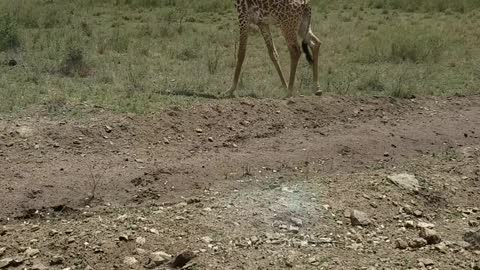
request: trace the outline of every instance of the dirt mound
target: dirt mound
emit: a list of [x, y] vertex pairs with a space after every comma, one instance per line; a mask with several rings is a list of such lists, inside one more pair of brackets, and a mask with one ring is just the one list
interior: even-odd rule
[[[70, 119], [54, 120], [40, 117], [0, 121], [0, 194], [3, 204], [0, 215], [7, 225], [0, 234], [5, 245], [4, 256], [16, 265], [53, 263], [74, 269], [96, 269], [162, 267], [174, 256], [163, 259], [164, 253], [175, 255], [190, 249], [195, 255], [193, 269], [311, 269], [382, 269], [374, 267], [458, 269], [475, 266], [474, 253], [461, 239], [467, 228], [478, 226], [480, 184], [480, 98], [429, 98], [412, 100], [323, 97], [319, 98], [298, 98], [286, 101], [241, 99], [194, 105], [187, 108], [171, 107], [155, 114], [146, 116], [99, 114], [86, 119]], [[419, 237], [420, 227], [431, 222], [442, 241], [437, 245], [426, 245]], [[416, 187], [411, 190], [389, 180], [392, 174], [407, 174]], [[365, 227], [353, 227], [350, 220], [352, 211], [361, 214]], [[455, 251], [456, 256], [435, 256]], [[10, 218], [23, 218], [23, 223]]]

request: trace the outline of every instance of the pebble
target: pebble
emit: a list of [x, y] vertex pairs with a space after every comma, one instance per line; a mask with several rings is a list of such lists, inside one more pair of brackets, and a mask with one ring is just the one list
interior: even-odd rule
[[183, 267], [184, 266], [195, 257], [194, 253], [190, 251], [184, 251], [176, 256], [175, 260], [172, 263], [172, 267], [179, 268]]
[[201, 239], [204, 243], [208, 244], [212, 242], [213, 241], [212, 238], [211, 238], [207, 236], [203, 237]]
[[351, 224], [354, 226], [367, 226], [371, 224], [371, 221], [367, 214], [363, 212], [357, 210], [353, 210], [352, 212], [351, 210], [350, 216]]
[[123, 262], [125, 265], [132, 266], [136, 265], [138, 262], [138, 260], [136, 258], [127, 256], [128, 257], [125, 257]]
[[397, 239], [395, 243], [395, 247], [398, 249], [405, 249], [409, 246], [407, 242], [405, 240], [401, 239]]
[[409, 242], [409, 247], [416, 249], [424, 247], [427, 245], [427, 240], [426, 240], [422, 238], [416, 238], [410, 241]]
[[50, 261], [50, 265], [58, 265], [63, 264], [64, 259], [62, 259], [64, 258], [58, 255], [55, 255]]
[[135, 242], [139, 245], [142, 246], [146, 243], [146, 238], [144, 237], [137, 237]]
[[289, 219], [291, 220], [290, 221], [295, 225], [299, 227], [302, 227], [303, 226], [303, 222], [302, 220], [298, 218], [293, 217]]
[[172, 256], [164, 252], [160, 251], [156, 252], [152, 252], [149, 257], [153, 263], [157, 266], [158, 266], [168, 261]]
[[418, 262], [424, 266], [430, 266], [434, 265], [434, 261], [430, 259], [425, 258], [421, 258], [417, 260], [419, 261]]
[[419, 236], [426, 240], [428, 244], [432, 245], [437, 244], [441, 242], [441, 239], [437, 232], [434, 230], [426, 228], [422, 228], [420, 231]]
[[37, 249], [28, 248], [25, 252], [25, 256], [29, 257], [33, 257], [39, 254], [41, 252], [39, 251], [41, 250]]

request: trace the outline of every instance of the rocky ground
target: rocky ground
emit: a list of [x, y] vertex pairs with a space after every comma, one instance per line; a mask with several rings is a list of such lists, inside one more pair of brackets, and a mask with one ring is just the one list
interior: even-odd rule
[[150, 116], [114, 115], [107, 112], [88, 113], [83, 119], [45, 117], [40, 111], [35, 116], [0, 119], [0, 195], [4, 204], [0, 211], [0, 269], [326, 269], [480, 269], [480, 97], [460, 98], [427, 98], [411, 100], [310, 97], [286, 101], [245, 99], [215, 102], [183, 108], [172, 107]]

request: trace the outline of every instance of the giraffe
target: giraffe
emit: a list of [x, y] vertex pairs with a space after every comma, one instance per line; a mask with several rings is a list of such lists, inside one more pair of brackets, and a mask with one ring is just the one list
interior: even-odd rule
[[[313, 80], [317, 96], [321, 93], [318, 84], [318, 70], [319, 52], [321, 43], [318, 37], [314, 35], [311, 29], [311, 24], [312, 10], [310, 4], [310, 0], [236, 0], [236, 7], [238, 14], [240, 32], [239, 45], [236, 65], [232, 87], [224, 93], [227, 96], [233, 96], [238, 84], [243, 63], [245, 59], [248, 38], [251, 25], [257, 25], [265, 41], [269, 56], [274, 65], [282, 83], [283, 87], [288, 89], [288, 97], [293, 96], [295, 77], [299, 59], [302, 53], [298, 41], [299, 36], [302, 40], [302, 48], [308, 62], [311, 64], [313, 72]], [[290, 76], [288, 86], [279, 63], [278, 54], [273, 41], [270, 29], [271, 24], [277, 25], [280, 29], [286, 41], [290, 54]]]

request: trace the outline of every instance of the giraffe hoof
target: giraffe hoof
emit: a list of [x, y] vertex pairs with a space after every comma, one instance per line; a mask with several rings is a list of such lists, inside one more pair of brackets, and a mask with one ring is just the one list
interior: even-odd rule
[[221, 94], [221, 97], [226, 98], [234, 98], [235, 96], [234, 92], [230, 89], [226, 91]]

